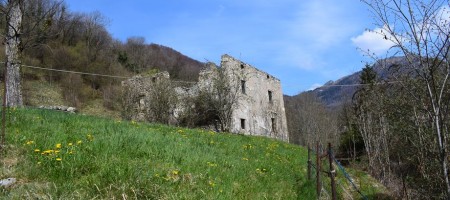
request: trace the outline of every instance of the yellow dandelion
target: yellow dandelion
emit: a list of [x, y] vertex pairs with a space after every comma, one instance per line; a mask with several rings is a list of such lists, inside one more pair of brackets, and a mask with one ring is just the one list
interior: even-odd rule
[[208, 166], [211, 167], [216, 167], [219, 166], [215, 163], [211, 162], [207, 162]]
[[87, 140], [89, 141], [93, 141], [94, 139], [94, 137], [90, 134], [87, 135]]
[[40, 149], [35, 149], [34, 152], [38, 153], [39, 151], [40, 153]]
[[78, 140], [77, 142], [78, 146], [80, 144], [82, 144], [82, 140]]
[[34, 144], [34, 141], [27, 141], [26, 144], [29, 145]]
[[177, 170], [173, 170], [172, 173], [174, 175], [178, 175], [179, 173], [179, 171]]
[[58, 149], [60, 149], [62, 147], [61, 143], [59, 143], [54, 146]]
[[54, 153], [57, 154], [61, 151], [58, 150], [55, 150]]
[[56, 158], [56, 161], [62, 161], [62, 158]]
[[68, 146], [72, 146], [74, 144], [72, 143], [68, 143]]
[[69, 154], [73, 154], [73, 151], [69, 151]]
[[208, 181], [208, 182], [211, 187], [214, 187], [216, 184], [211, 180]]
[[46, 150], [45, 151], [44, 150], [42, 154], [44, 155], [45, 154], [50, 154], [54, 152], [53, 150]]

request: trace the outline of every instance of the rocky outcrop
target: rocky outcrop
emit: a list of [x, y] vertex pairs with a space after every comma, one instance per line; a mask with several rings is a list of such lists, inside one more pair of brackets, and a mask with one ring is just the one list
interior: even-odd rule
[[40, 109], [44, 109], [53, 110], [61, 111], [71, 113], [76, 113], [77, 109], [75, 107], [63, 106], [39, 106]]

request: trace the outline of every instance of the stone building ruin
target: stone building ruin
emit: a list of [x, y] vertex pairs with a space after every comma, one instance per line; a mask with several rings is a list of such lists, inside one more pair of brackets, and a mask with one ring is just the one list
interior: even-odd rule
[[[161, 98], [154, 98], [160, 94], [174, 92], [175, 96], [174, 100], [165, 107], [167, 116], [165, 118], [169, 124], [178, 124], [180, 116], [188, 109], [194, 106], [188, 104], [186, 99], [199, 95], [200, 91], [207, 91], [214, 87], [216, 79], [220, 76], [225, 76], [228, 83], [231, 89], [230, 92], [235, 94], [228, 126], [230, 132], [251, 135], [263, 136], [288, 141], [288, 132], [282, 91], [280, 80], [250, 65], [236, 59], [228, 55], [222, 55], [220, 68], [213, 63], [207, 63], [205, 68], [200, 72], [198, 82], [193, 83], [183, 82], [171, 81], [168, 73], [164, 72], [149, 76], [145, 76], [139, 75], [122, 82], [124, 94], [124, 118], [129, 120], [142, 121], [152, 121], [157, 113], [151, 111], [152, 102]], [[219, 69], [224, 70], [219, 74]]]

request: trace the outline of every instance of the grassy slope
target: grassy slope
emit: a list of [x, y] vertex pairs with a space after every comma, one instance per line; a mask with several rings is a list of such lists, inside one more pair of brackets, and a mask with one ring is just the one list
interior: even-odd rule
[[[40, 80], [24, 80], [24, 91], [23, 89], [25, 104], [28, 106], [34, 107], [45, 106], [73, 106], [68, 102], [64, 99], [62, 90], [63, 90], [58, 82], [51, 82]], [[103, 106], [103, 99], [100, 97], [96, 97], [98, 98], [88, 100], [82, 104], [82, 107], [77, 107], [78, 112], [84, 114], [90, 115], [107, 117], [109, 118], [120, 119], [120, 112], [111, 110]], [[3, 96], [3, 88], [0, 87], [0, 96]]]
[[[66, 199], [107, 199], [118, 198], [159, 199], [315, 199], [315, 183], [306, 180], [306, 151], [301, 147], [266, 138], [227, 134], [220, 134], [206, 131], [131, 122], [124, 122], [89, 116], [75, 115], [43, 110], [16, 110], [10, 112], [7, 136], [7, 154], [2, 163], [0, 178], [16, 177], [19, 182], [12, 187], [0, 190], [0, 198], [9, 199], [28, 199], [32, 198], [47, 199], [61, 198]], [[386, 189], [372, 179], [366, 174], [359, 171], [348, 169], [363, 192], [371, 199], [379, 199]], [[338, 170], [338, 191], [341, 199], [361, 198], [346, 182], [343, 175]], [[329, 179], [324, 178], [325, 189], [329, 191]]]
[[16, 177], [20, 181], [13, 187], [2, 191], [1, 195], [6, 198], [78, 198], [82, 199], [91, 198], [109, 199], [113, 197], [171, 199], [314, 199], [314, 183], [306, 181], [306, 153], [304, 149], [293, 145], [265, 138], [226, 134], [219, 134], [212, 132], [130, 122], [114, 121], [95, 117], [76, 115], [40, 110], [17, 110], [11, 112], [7, 140], [9, 146], [0, 177]]

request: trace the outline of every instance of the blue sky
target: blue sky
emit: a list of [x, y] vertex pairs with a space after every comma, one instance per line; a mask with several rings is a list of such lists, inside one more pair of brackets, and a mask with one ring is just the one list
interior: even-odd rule
[[247, 0], [134, 0], [122, 1], [100, 0], [65, 0], [71, 11], [88, 13], [98, 11], [108, 19], [107, 28], [114, 38], [124, 41], [129, 37], [136, 36], [141, 36], [145, 38], [147, 43], [155, 43], [168, 46], [190, 57], [203, 62], [208, 60], [219, 64], [221, 55], [228, 54], [273, 75], [281, 80], [284, 94], [294, 95], [321, 85], [330, 80], [335, 80], [360, 70], [367, 60], [357, 48], [368, 49], [374, 49], [378, 54], [383, 52], [390, 46], [375, 34], [369, 33], [367, 29], [375, 29], [370, 13], [365, 5], [358, 0]]

